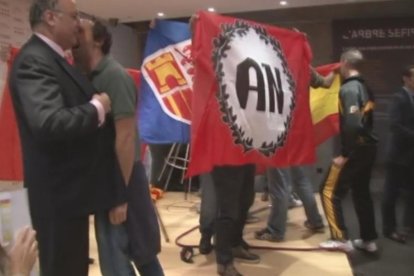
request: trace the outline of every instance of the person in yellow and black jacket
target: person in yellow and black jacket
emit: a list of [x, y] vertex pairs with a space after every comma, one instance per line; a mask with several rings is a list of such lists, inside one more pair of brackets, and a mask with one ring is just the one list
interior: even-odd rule
[[[341, 63], [340, 72], [342, 79], [342, 83], [339, 95], [340, 129], [341, 147], [341, 155], [333, 159], [333, 163], [330, 174], [321, 189], [321, 197], [331, 234], [331, 239], [320, 244], [321, 248], [333, 250], [351, 251], [354, 247], [372, 253], [378, 250], [376, 243], [377, 236], [373, 206], [369, 186], [372, 168], [376, 155], [377, 138], [373, 132], [373, 118], [374, 98], [360, 74], [360, 67], [363, 61], [363, 54], [358, 49], [351, 49], [344, 52], [341, 56]], [[343, 198], [350, 189], [352, 193], [352, 197], [360, 228], [360, 238], [351, 242], [349, 239], [341, 205]]]

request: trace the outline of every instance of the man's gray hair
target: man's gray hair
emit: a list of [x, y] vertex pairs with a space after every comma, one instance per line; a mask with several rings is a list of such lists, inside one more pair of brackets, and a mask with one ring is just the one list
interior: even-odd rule
[[52, 10], [56, 9], [57, 3], [58, 5], [59, 0], [32, 0], [32, 3], [30, 9], [29, 15], [29, 19], [30, 25], [32, 29], [38, 25], [42, 22], [42, 17], [45, 11], [48, 10]]
[[360, 67], [361, 63], [364, 61], [364, 57], [362, 53], [362, 52], [357, 49], [353, 48], [352, 48], [343, 52], [341, 56], [341, 62], [345, 62], [351, 66], [351, 67], [356, 69]]

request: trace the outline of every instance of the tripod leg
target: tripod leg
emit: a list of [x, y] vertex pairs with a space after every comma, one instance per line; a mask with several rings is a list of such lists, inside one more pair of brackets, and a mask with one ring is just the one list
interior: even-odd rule
[[[167, 156], [164, 160], [164, 164], [162, 169], [158, 177], [158, 181], [162, 181], [161, 180], [165, 173], [168, 165], [168, 162], [173, 154], [175, 150], [176, 146], [176, 144], [173, 144], [171, 147]], [[172, 170], [172, 168], [169, 168], [170, 170], [168, 174], [168, 176], [167, 180], [164, 185], [164, 190], [166, 191], [168, 188], [169, 180], [171, 176]]]
[[161, 229], [162, 232], [166, 242], [169, 243], [170, 241], [169, 236], [167, 232], [166, 228], [160, 215], [156, 204], [154, 202], [154, 209], [156, 213]]

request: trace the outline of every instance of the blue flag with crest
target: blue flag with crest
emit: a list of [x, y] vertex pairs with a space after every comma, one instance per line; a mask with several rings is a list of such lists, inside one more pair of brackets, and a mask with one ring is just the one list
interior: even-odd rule
[[141, 78], [139, 109], [138, 115], [139, 121], [140, 137], [145, 143], [152, 144], [189, 143], [190, 137], [191, 110], [192, 94], [192, 85], [194, 70], [191, 58], [191, 36], [189, 24], [173, 21], [161, 20], [157, 20], [154, 27], [149, 31], [144, 53], [144, 59], [141, 68], [142, 80]]

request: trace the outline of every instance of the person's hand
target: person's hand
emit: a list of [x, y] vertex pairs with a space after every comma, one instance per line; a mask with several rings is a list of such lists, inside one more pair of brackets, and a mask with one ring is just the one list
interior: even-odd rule
[[93, 95], [93, 99], [95, 99], [99, 101], [102, 105], [104, 109], [105, 113], [105, 114], [110, 112], [111, 110], [111, 101], [108, 95], [107, 94], [103, 92], [103, 93]]
[[294, 27], [291, 29], [296, 32], [301, 33], [306, 37], [308, 37], [307, 33], [303, 32], [298, 29]]
[[341, 64], [339, 61], [335, 66], [333, 70], [333, 73], [338, 74], [340, 73]]
[[149, 24], [149, 28], [152, 29], [154, 29], [156, 25], [156, 19], [152, 19]]
[[128, 206], [127, 203], [124, 203], [124, 204], [117, 206], [111, 209], [109, 213], [109, 219], [112, 225], [118, 225], [126, 221], [127, 217], [127, 210]]
[[333, 164], [340, 168], [344, 166], [348, 159], [348, 158], [341, 156], [339, 156], [333, 159]]
[[189, 20], [190, 29], [193, 33], [194, 31], [195, 25], [197, 20], [199, 19], [199, 15], [196, 13], [192, 15]]
[[36, 239], [36, 232], [30, 227], [25, 227], [18, 232], [14, 243], [9, 252], [10, 264], [10, 269], [11, 275], [17, 274], [22, 275], [29, 275], [33, 267], [38, 256], [38, 247]]

